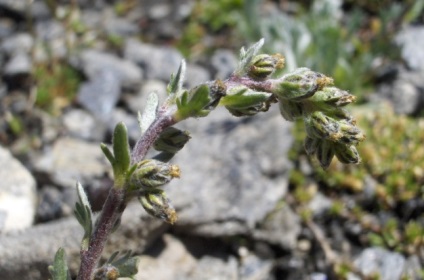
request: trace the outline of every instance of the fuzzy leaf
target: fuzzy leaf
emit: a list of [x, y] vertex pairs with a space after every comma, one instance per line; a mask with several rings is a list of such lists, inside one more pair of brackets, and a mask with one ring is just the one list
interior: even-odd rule
[[[99, 275], [94, 279], [108, 279], [108, 273], [112, 272], [119, 272], [115, 275], [118, 276], [119, 274], [119, 279], [127, 278], [134, 279], [134, 276], [137, 274], [138, 270], [139, 257], [135, 256], [131, 256], [133, 252], [129, 251], [118, 258], [119, 251], [115, 251], [108, 260], [102, 267], [97, 270]], [[117, 278], [112, 278], [115, 279]]]
[[80, 201], [76, 203], [74, 213], [79, 223], [80, 223], [84, 230], [84, 234], [83, 239], [81, 245], [82, 249], [86, 249], [86, 246], [88, 246], [89, 239], [91, 235], [92, 231], [93, 224], [92, 221], [92, 213], [90, 205], [88, 199], [84, 190], [81, 184], [78, 181], [77, 186], [77, 192], [79, 200]]
[[220, 105], [228, 106], [234, 108], [247, 108], [261, 103], [266, 101], [270, 98], [272, 94], [270, 93], [254, 91], [244, 86], [238, 86], [227, 90], [227, 95], [221, 98]]
[[128, 140], [127, 129], [125, 125], [121, 122], [116, 125], [114, 132], [113, 139], [113, 148], [115, 160], [115, 163], [113, 167], [114, 171], [115, 178], [122, 176], [126, 173], [130, 166], [130, 152]]
[[102, 143], [100, 145], [102, 151], [111, 164], [113, 166], [115, 163], [115, 159], [112, 153], [109, 148], [108, 148], [106, 144]]
[[207, 115], [210, 111], [207, 107], [212, 101], [209, 95], [211, 89], [205, 84], [192, 89], [189, 92], [185, 91], [176, 102], [178, 110], [176, 113], [176, 119], [181, 120], [191, 117], [203, 117]]
[[147, 130], [156, 118], [157, 108], [158, 108], [159, 100], [157, 95], [155, 92], [151, 92], [148, 96], [146, 105], [142, 114], [138, 113], [138, 120], [142, 135]]
[[182, 90], [182, 88], [184, 80], [186, 68], [186, 65], [185, 60], [182, 60], [180, 64], [179, 68], [176, 75], [174, 77], [174, 74], [171, 75], [170, 81], [167, 87], [167, 91], [169, 95], [176, 94]]
[[121, 258], [113, 262], [112, 265], [116, 267], [118, 269], [120, 277], [127, 277], [131, 278], [138, 273], [138, 264], [140, 260], [140, 258], [136, 256], [134, 257], [130, 257], [131, 253], [132, 252], [129, 252], [126, 254]]
[[59, 248], [55, 255], [54, 261], [53, 265], [49, 266], [49, 271], [52, 276], [52, 280], [71, 280], [71, 278], [67, 264], [65, 251], [63, 248]]
[[245, 50], [243, 46], [240, 51], [239, 65], [238, 66], [235, 72], [236, 75], [241, 76], [245, 75], [247, 72], [254, 56], [256, 56], [256, 55], [262, 47], [264, 43], [264, 37], [257, 42], [246, 50]]

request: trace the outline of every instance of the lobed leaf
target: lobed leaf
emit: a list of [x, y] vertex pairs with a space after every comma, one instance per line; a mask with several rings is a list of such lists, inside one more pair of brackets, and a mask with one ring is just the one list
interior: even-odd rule
[[53, 265], [49, 266], [49, 271], [52, 276], [52, 280], [71, 280], [71, 278], [67, 264], [65, 251], [63, 248], [59, 248], [55, 255], [54, 261]]
[[146, 105], [142, 114], [138, 113], [138, 120], [142, 135], [147, 130], [156, 118], [158, 105], [159, 105], [159, 100], [158, 96], [155, 92], [151, 92], [148, 97]]
[[127, 129], [124, 123], [121, 122], [116, 125], [114, 132], [113, 139], [113, 148], [115, 160], [113, 168], [114, 172], [115, 178], [122, 176], [126, 173], [130, 166], [130, 150], [128, 140]]

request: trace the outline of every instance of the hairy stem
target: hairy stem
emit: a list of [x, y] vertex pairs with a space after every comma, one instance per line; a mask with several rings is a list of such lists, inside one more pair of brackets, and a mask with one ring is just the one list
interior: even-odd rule
[[136, 163], [140, 161], [144, 158], [147, 153], [149, 149], [154, 143], [164, 129], [172, 125], [176, 122], [169, 114], [165, 114], [159, 116], [151, 125], [147, 130], [137, 142], [131, 154], [131, 158], [132, 164]]
[[269, 79], [261, 81], [254, 80], [248, 77], [242, 77], [234, 75], [228, 79], [224, 82], [227, 87], [237, 86], [239, 85], [243, 85], [253, 90], [267, 92], [271, 93], [271, 89], [272, 79]]
[[77, 280], [91, 280], [94, 272], [100, 259], [103, 249], [110, 234], [113, 229], [115, 224], [121, 216], [126, 206], [125, 193], [125, 189], [112, 187], [111, 189], [96, 223], [94, 230], [90, 239], [88, 250], [83, 250], [80, 252], [81, 256], [81, 263], [78, 275]]
[[[101, 256], [101, 254], [108, 238], [112, 231], [116, 222], [118, 221], [126, 207], [126, 190], [123, 188], [114, 186], [110, 191], [107, 199], [104, 204], [95, 226], [93, 233], [90, 239], [88, 250], [81, 251], [81, 263], [78, 275], [77, 280], [91, 280]], [[149, 128], [137, 142], [132, 152], [131, 156], [132, 164], [141, 161], [145, 156], [148, 150], [159, 136], [163, 129], [174, 124], [176, 122], [168, 115], [160, 115], [152, 124]]]

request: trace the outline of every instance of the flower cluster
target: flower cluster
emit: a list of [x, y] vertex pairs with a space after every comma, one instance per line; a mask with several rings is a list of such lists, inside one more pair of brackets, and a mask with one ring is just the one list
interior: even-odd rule
[[333, 86], [333, 80], [322, 74], [312, 71], [306, 68], [301, 68], [272, 82], [273, 91], [278, 97], [281, 113], [284, 118], [291, 121], [298, 119], [303, 119], [306, 127], [307, 137], [304, 143], [306, 151], [309, 155], [316, 155], [322, 167], [327, 168], [331, 162], [335, 154], [341, 163], [359, 163], [360, 158], [355, 146], [360, 142], [364, 140], [365, 136], [357, 126], [355, 120], [343, 107], [355, 100], [354, 96], [345, 91]]

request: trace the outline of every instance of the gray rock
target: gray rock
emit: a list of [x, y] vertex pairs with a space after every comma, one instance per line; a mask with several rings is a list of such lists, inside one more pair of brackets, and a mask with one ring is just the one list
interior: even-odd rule
[[118, 108], [113, 111], [110, 122], [108, 124], [110, 133], [111, 131], [112, 133], [115, 127], [119, 122], [123, 122], [126, 126], [128, 131], [128, 136], [130, 140], [136, 141], [139, 137], [140, 139], [141, 133], [140, 128], [137, 119], [137, 114], [130, 114], [125, 111], [125, 110]]
[[41, 122], [41, 128], [42, 126], [41, 135], [41, 140], [42, 140], [44, 144], [49, 144], [51, 143], [58, 138], [61, 132], [62, 128], [62, 126], [59, 119], [44, 111], [40, 109], [34, 108], [32, 111], [35, 117], [39, 119]]
[[25, 229], [31, 226], [34, 220], [36, 204], [36, 183], [30, 172], [16, 159], [7, 150], [0, 146], [0, 214], [0, 233], [8, 232]]
[[139, 28], [134, 24], [125, 18], [119, 18], [113, 17], [111, 18], [107, 18], [109, 19], [102, 21], [104, 22], [103, 27], [108, 35], [113, 35], [117, 36], [126, 37], [133, 35], [135, 35], [139, 32]]
[[[68, 263], [71, 272], [74, 276], [79, 266], [79, 251], [83, 230], [74, 217], [62, 219], [51, 223], [40, 224], [21, 233], [5, 235], [0, 238], [0, 273], [3, 279], [25, 279], [38, 280], [47, 279], [51, 277], [47, 270], [48, 265], [52, 263], [54, 255], [59, 247], [63, 247], [66, 251]], [[107, 258], [114, 252], [120, 250], [131, 250], [135, 253], [140, 253], [166, 230], [168, 226], [159, 221], [149, 217], [144, 211], [138, 203], [130, 203], [122, 215], [121, 225], [117, 231], [112, 234], [103, 254]]]
[[90, 79], [94, 79], [99, 72], [105, 69], [109, 69], [117, 73], [120, 77], [121, 82], [123, 87], [137, 87], [142, 81], [142, 70], [136, 65], [130, 61], [124, 60], [117, 57], [111, 54], [94, 50], [85, 50], [77, 57], [72, 58], [71, 62], [74, 66], [83, 71], [86, 76]]
[[36, 171], [47, 175], [52, 182], [62, 187], [74, 187], [77, 181], [80, 181], [83, 185], [86, 183], [90, 183], [97, 178], [101, 178], [109, 171], [110, 167], [101, 150], [98, 143], [90, 143], [77, 139], [67, 137], [58, 139], [53, 145], [52, 148], [40, 156], [33, 159], [33, 167]]
[[8, 37], [12, 35], [15, 30], [16, 27], [14, 22], [10, 19], [6, 18], [1, 18], [0, 21], [0, 39], [3, 40]]
[[328, 198], [323, 194], [321, 192], [317, 192], [309, 202], [308, 204], [308, 208], [312, 211], [314, 215], [320, 215], [322, 214], [329, 209], [330, 209], [333, 204], [332, 200]]
[[38, 199], [39, 203], [37, 209], [37, 214], [36, 214], [38, 222], [44, 222], [54, 220], [63, 217], [73, 215], [73, 211], [76, 203], [78, 199], [76, 191], [73, 189], [69, 188], [62, 191], [54, 187], [50, 186], [45, 186], [39, 191], [38, 195]]
[[187, 278], [183, 278], [181, 279], [194, 280], [219, 280], [223, 279], [230, 280], [238, 280], [239, 278], [237, 273], [238, 265], [236, 258], [231, 256], [226, 259], [222, 258], [218, 258], [210, 256], [205, 256], [201, 258], [196, 267], [188, 276]]
[[185, 279], [183, 277], [189, 273], [196, 265], [196, 258], [188, 252], [183, 243], [171, 235], [165, 234], [163, 237], [164, 244], [163, 248], [156, 257], [145, 255], [140, 256], [140, 262], [138, 268], [139, 273], [136, 275], [135, 279], [140, 280], [154, 279], [158, 280]]
[[[391, 252], [386, 250], [382, 248], [366, 248], [354, 261], [354, 265], [365, 275], [369, 275], [373, 273], [379, 273], [381, 280], [396, 280], [400, 279], [405, 265], [405, 258], [400, 254], [395, 252]], [[351, 275], [347, 279], [356, 279], [355, 276]]]
[[397, 35], [395, 39], [396, 43], [401, 46], [401, 53], [402, 57], [410, 68], [416, 70], [424, 70], [424, 26], [407, 26]]
[[[163, 239], [164, 243], [163, 249], [154, 257], [144, 255], [140, 257], [139, 273], [134, 279], [141, 280], [153, 279], [158, 280], [199, 280], [224, 279], [228, 280], [237, 279], [237, 261], [234, 256], [227, 257], [227, 259], [215, 257], [208, 255], [203, 256], [198, 259], [195, 258], [181, 241], [169, 235], [164, 235]], [[210, 251], [216, 251], [214, 247], [209, 247]]]
[[33, 20], [38, 21], [42, 20], [46, 20], [52, 17], [51, 13], [45, 1], [32, 1], [30, 7], [31, 17], [32, 15]]
[[111, 113], [119, 99], [121, 92], [121, 76], [114, 70], [109, 68], [105, 68], [95, 73], [88, 82], [83, 83], [80, 87], [77, 96], [78, 102], [95, 116], [101, 120], [107, 122]]
[[183, 57], [176, 49], [167, 47], [157, 46], [149, 44], [146, 44], [134, 39], [128, 39], [125, 44], [124, 53], [124, 57], [128, 60], [132, 61], [143, 67], [146, 79], [160, 79], [168, 82], [171, 75], [177, 71]]
[[324, 273], [320, 273], [319, 272], [315, 273], [312, 273], [310, 276], [310, 280], [327, 280], [328, 278]]
[[98, 10], [90, 9], [85, 9], [81, 11], [81, 15], [80, 19], [82, 24], [91, 29], [96, 29], [102, 26], [102, 17], [101, 12], [100, 14]]
[[215, 78], [220, 79], [224, 79], [229, 77], [236, 68], [238, 63], [238, 60], [236, 56], [232, 51], [223, 49], [220, 49], [216, 51], [215, 52], [211, 58], [211, 63], [214, 68], [215, 68], [216, 72]]
[[[66, 32], [63, 24], [55, 20], [44, 20], [40, 21], [37, 21], [35, 26], [37, 42], [35, 49], [35, 53], [34, 58], [37, 62], [44, 62], [53, 58], [66, 58], [68, 53], [67, 44], [67, 40], [71, 41], [76, 39], [73, 38], [74, 34], [68, 34]], [[66, 39], [66, 33], [68, 36]]]
[[262, 260], [253, 254], [249, 253], [243, 254], [240, 259], [239, 272], [238, 271], [239, 278], [237, 279], [244, 280], [270, 280], [275, 278], [271, 276], [273, 267], [272, 261], [268, 260]]
[[106, 126], [102, 122], [97, 120], [90, 114], [84, 110], [78, 109], [73, 109], [63, 114], [62, 119], [63, 123], [69, 135], [73, 137], [89, 140], [102, 141], [106, 132]]
[[157, 3], [155, 4], [150, 6], [147, 13], [147, 14], [151, 20], [152, 19], [158, 20], [163, 19], [170, 15], [172, 11], [172, 7], [167, 3]]
[[191, 88], [208, 81], [212, 78], [208, 70], [203, 67], [200, 66], [195, 64], [187, 64], [187, 66], [185, 78], [185, 83], [187, 87], [187, 88]]
[[[287, 158], [287, 153], [293, 140], [290, 131], [291, 125], [283, 120], [276, 110], [250, 118], [233, 118], [224, 110], [216, 110], [204, 119], [187, 121], [185, 127], [191, 134], [192, 138], [186, 146], [176, 157], [174, 162], [178, 164], [182, 171], [182, 179], [173, 181], [167, 188], [168, 195], [179, 211], [180, 220], [178, 224], [182, 229], [211, 236], [229, 235], [246, 232], [254, 229], [256, 224], [264, 219], [268, 213], [275, 209], [278, 202], [285, 194], [287, 190], [288, 174], [291, 168], [291, 164]], [[190, 225], [186, 229], [183, 225]]]
[[418, 256], [417, 255], [413, 255], [407, 258], [404, 268], [404, 270], [402, 276], [407, 278], [404, 279], [420, 279], [422, 276], [423, 267]]
[[0, 48], [6, 55], [11, 56], [18, 53], [24, 53], [29, 54], [33, 46], [34, 42], [34, 41], [30, 34], [26, 33], [19, 33], [10, 37], [3, 41]]
[[167, 85], [163, 82], [159, 80], [146, 80], [143, 84], [138, 94], [134, 95], [135, 94], [127, 94], [124, 98], [126, 104], [129, 109], [136, 115], [138, 111], [142, 111], [146, 105], [147, 98], [151, 92], [156, 92], [159, 98], [160, 105], [165, 99], [167, 95], [166, 90]]
[[7, 63], [4, 68], [4, 74], [10, 76], [12, 76], [20, 74], [27, 74], [31, 73], [32, 67], [32, 63], [31, 59], [29, 55], [25, 53], [17, 53], [11, 57]]
[[24, 15], [26, 11], [27, 5], [26, 7], [27, 3], [26, 1], [7, 0], [6, 0], [0, 0], [0, 7], [3, 7], [7, 9], [7, 10], [11, 10], [19, 14]]
[[376, 101], [378, 102], [380, 98], [386, 99], [390, 101], [393, 105], [395, 112], [401, 114], [407, 114], [409, 115], [418, 113], [423, 107], [424, 103], [424, 79], [422, 79], [424, 72], [418, 72], [406, 71], [402, 70], [395, 81], [391, 84], [383, 84], [378, 90], [378, 96]]
[[64, 25], [60, 22], [56, 20], [50, 19], [51, 20], [44, 21], [40, 21], [36, 22], [35, 30], [37, 39], [42, 40], [40, 41], [48, 42], [58, 38], [64, 38], [66, 33]]
[[276, 244], [288, 250], [296, 248], [297, 244], [297, 240], [301, 230], [300, 219], [286, 204], [271, 213], [261, 222], [259, 224], [252, 234], [255, 239], [264, 241]]

